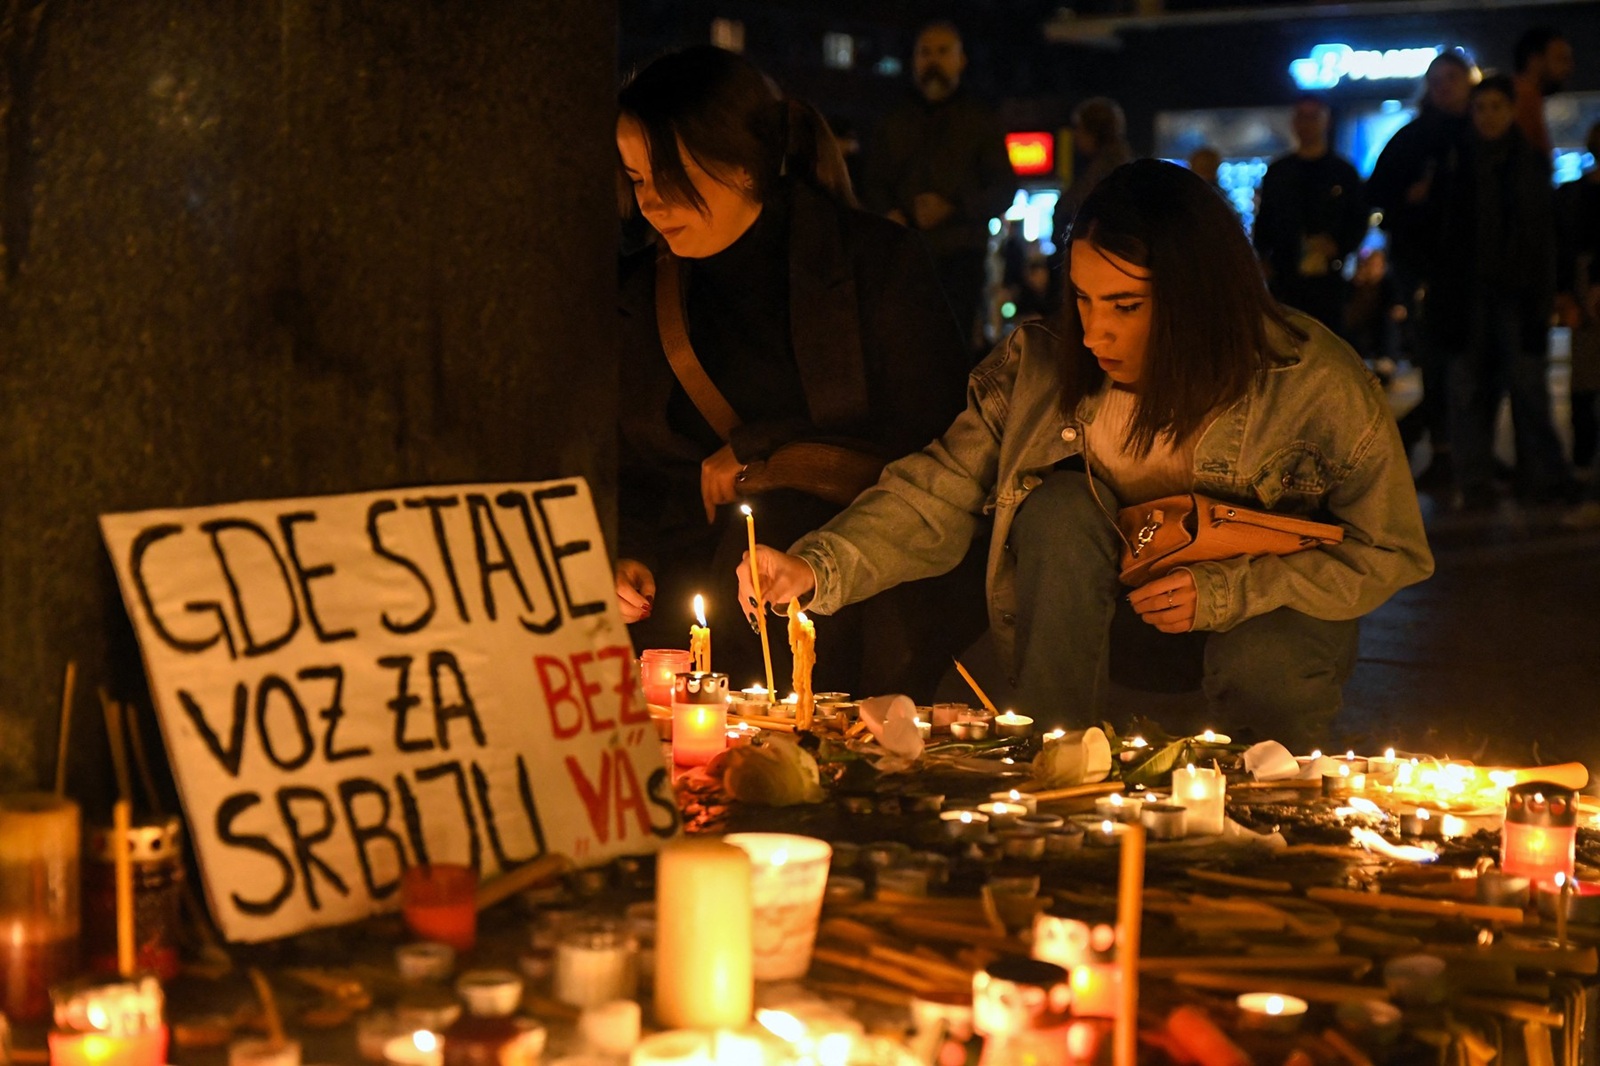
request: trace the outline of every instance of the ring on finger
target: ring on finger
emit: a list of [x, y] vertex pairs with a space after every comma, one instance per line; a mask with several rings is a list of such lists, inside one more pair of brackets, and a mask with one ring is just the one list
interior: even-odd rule
[[1174, 598], [1175, 596], [1175, 590], [1169, 590], [1168, 595], [1168, 605], [1169, 609], [1175, 606]]

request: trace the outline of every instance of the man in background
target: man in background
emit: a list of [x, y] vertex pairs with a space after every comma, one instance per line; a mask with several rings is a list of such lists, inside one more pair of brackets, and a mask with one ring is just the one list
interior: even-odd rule
[[985, 265], [990, 219], [1001, 216], [1010, 205], [1017, 186], [1006, 151], [1004, 129], [994, 111], [976, 98], [961, 84], [967, 61], [959, 31], [947, 21], [927, 25], [917, 37], [913, 62], [915, 93], [889, 115], [864, 162], [863, 199], [867, 207], [920, 231], [935, 262], [943, 289], [966, 339], [978, 351], [977, 322], [986, 282]]
[[1367, 211], [1360, 178], [1353, 164], [1331, 152], [1329, 141], [1329, 108], [1320, 98], [1304, 97], [1295, 103], [1291, 121], [1297, 149], [1270, 165], [1261, 182], [1253, 239], [1272, 293], [1280, 302], [1312, 315], [1337, 333], [1343, 328], [1347, 285], [1343, 273], [1345, 260], [1357, 250], [1368, 229]]
[[1527, 143], [1542, 154], [1548, 165], [1554, 150], [1544, 115], [1544, 99], [1560, 92], [1574, 69], [1574, 55], [1571, 45], [1559, 31], [1549, 27], [1536, 27], [1523, 32], [1513, 49], [1516, 123]]

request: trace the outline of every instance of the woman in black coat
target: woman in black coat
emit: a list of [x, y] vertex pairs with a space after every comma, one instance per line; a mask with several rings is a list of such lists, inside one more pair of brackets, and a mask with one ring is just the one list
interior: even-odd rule
[[[655, 241], [623, 262], [621, 285], [621, 440], [619, 604], [638, 648], [685, 646], [692, 595], [705, 594], [716, 633], [714, 666], [741, 688], [763, 676], [760, 650], [730, 577], [747, 543], [739, 502], [751, 503], [763, 542], [786, 544], [842, 509], [837, 478], [832, 500], [795, 486], [823, 476], [810, 456], [801, 461], [802, 476], [752, 496], [763, 465], [785, 446], [803, 442], [842, 445], [868, 470], [928, 444], [963, 404], [966, 353], [928, 257], [914, 232], [855, 208], [841, 155], [821, 116], [805, 104], [780, 98], [759, 70], [742, 57], [711, 47], [696, 47], [658, 59], [632, 78], [620, 94], [617, 138], [621, 169]], [[970, 568], [935, 587], [913, 587], [902, 601], [834, 617], [820, 631], [816, 687], [862, 693], [932, 688], [956, 641], [982, 625], [981, 574]], [[693, 399], [679, 374], [686, 356], [727, 403], [721, 418], [702, 385]], [[777, 685], [786, 692], [789, 672], [782, 625], [771, 627]], [[686, 329], [689, 352], [671, 361], [662, 338]], [[969, 604], [935, 620], [935, 608], [964, 586]], [[678, 301], [681, 315], [658, 313]]]

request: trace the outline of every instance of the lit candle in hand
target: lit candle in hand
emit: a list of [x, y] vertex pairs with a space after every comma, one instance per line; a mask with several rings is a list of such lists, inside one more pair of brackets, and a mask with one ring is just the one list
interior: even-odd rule
[[746, 519], [748, 539], [748, 562], [751, 590], [756, 603], [753, 611], [757, 618], [758, 630], [762, 645], [766, 675], [766, 687], [770, 691], [775, 688], [774, 684], [765, 610], [760, 585], [759, 569], [757, 563], [757, 543], [752, 509], [746, 503], [740, 508]]
[[694, 614], [698, 624], [690, 626], [690, 650], [692, 669], [701, 672], [711, 672], [711, 652], [710, 633], [704, 610], [703, 595], [696, 594], [693, 601]]

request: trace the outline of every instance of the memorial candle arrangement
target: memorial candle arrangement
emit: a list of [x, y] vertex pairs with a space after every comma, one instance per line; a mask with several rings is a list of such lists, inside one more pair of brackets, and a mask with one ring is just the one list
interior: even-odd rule
[[1173, 772], [1171, 802], [1187, 809], [1187, 832], [1192, 835], [1216, 835], [1224, 832], [1225, 818], [1225, 779], [1219, 770], [1212, 768], [1200, 768], [1191, 765]]
[[168, 1031], [163, 1019], [164, 997], [160, 984], [153, 976], [134, 980], [87, 982], [55, 988], [55, 1027], [48, 1036], [51, 1066], [160, 1066], [167, 1061]]
[[693, 601], [693, 610], [697, 624], [690, 627], [690, 646], [691, 670], [706, 673], [711, 672], [711, 634], [705, 615], [703, 595], [696, 594]]

